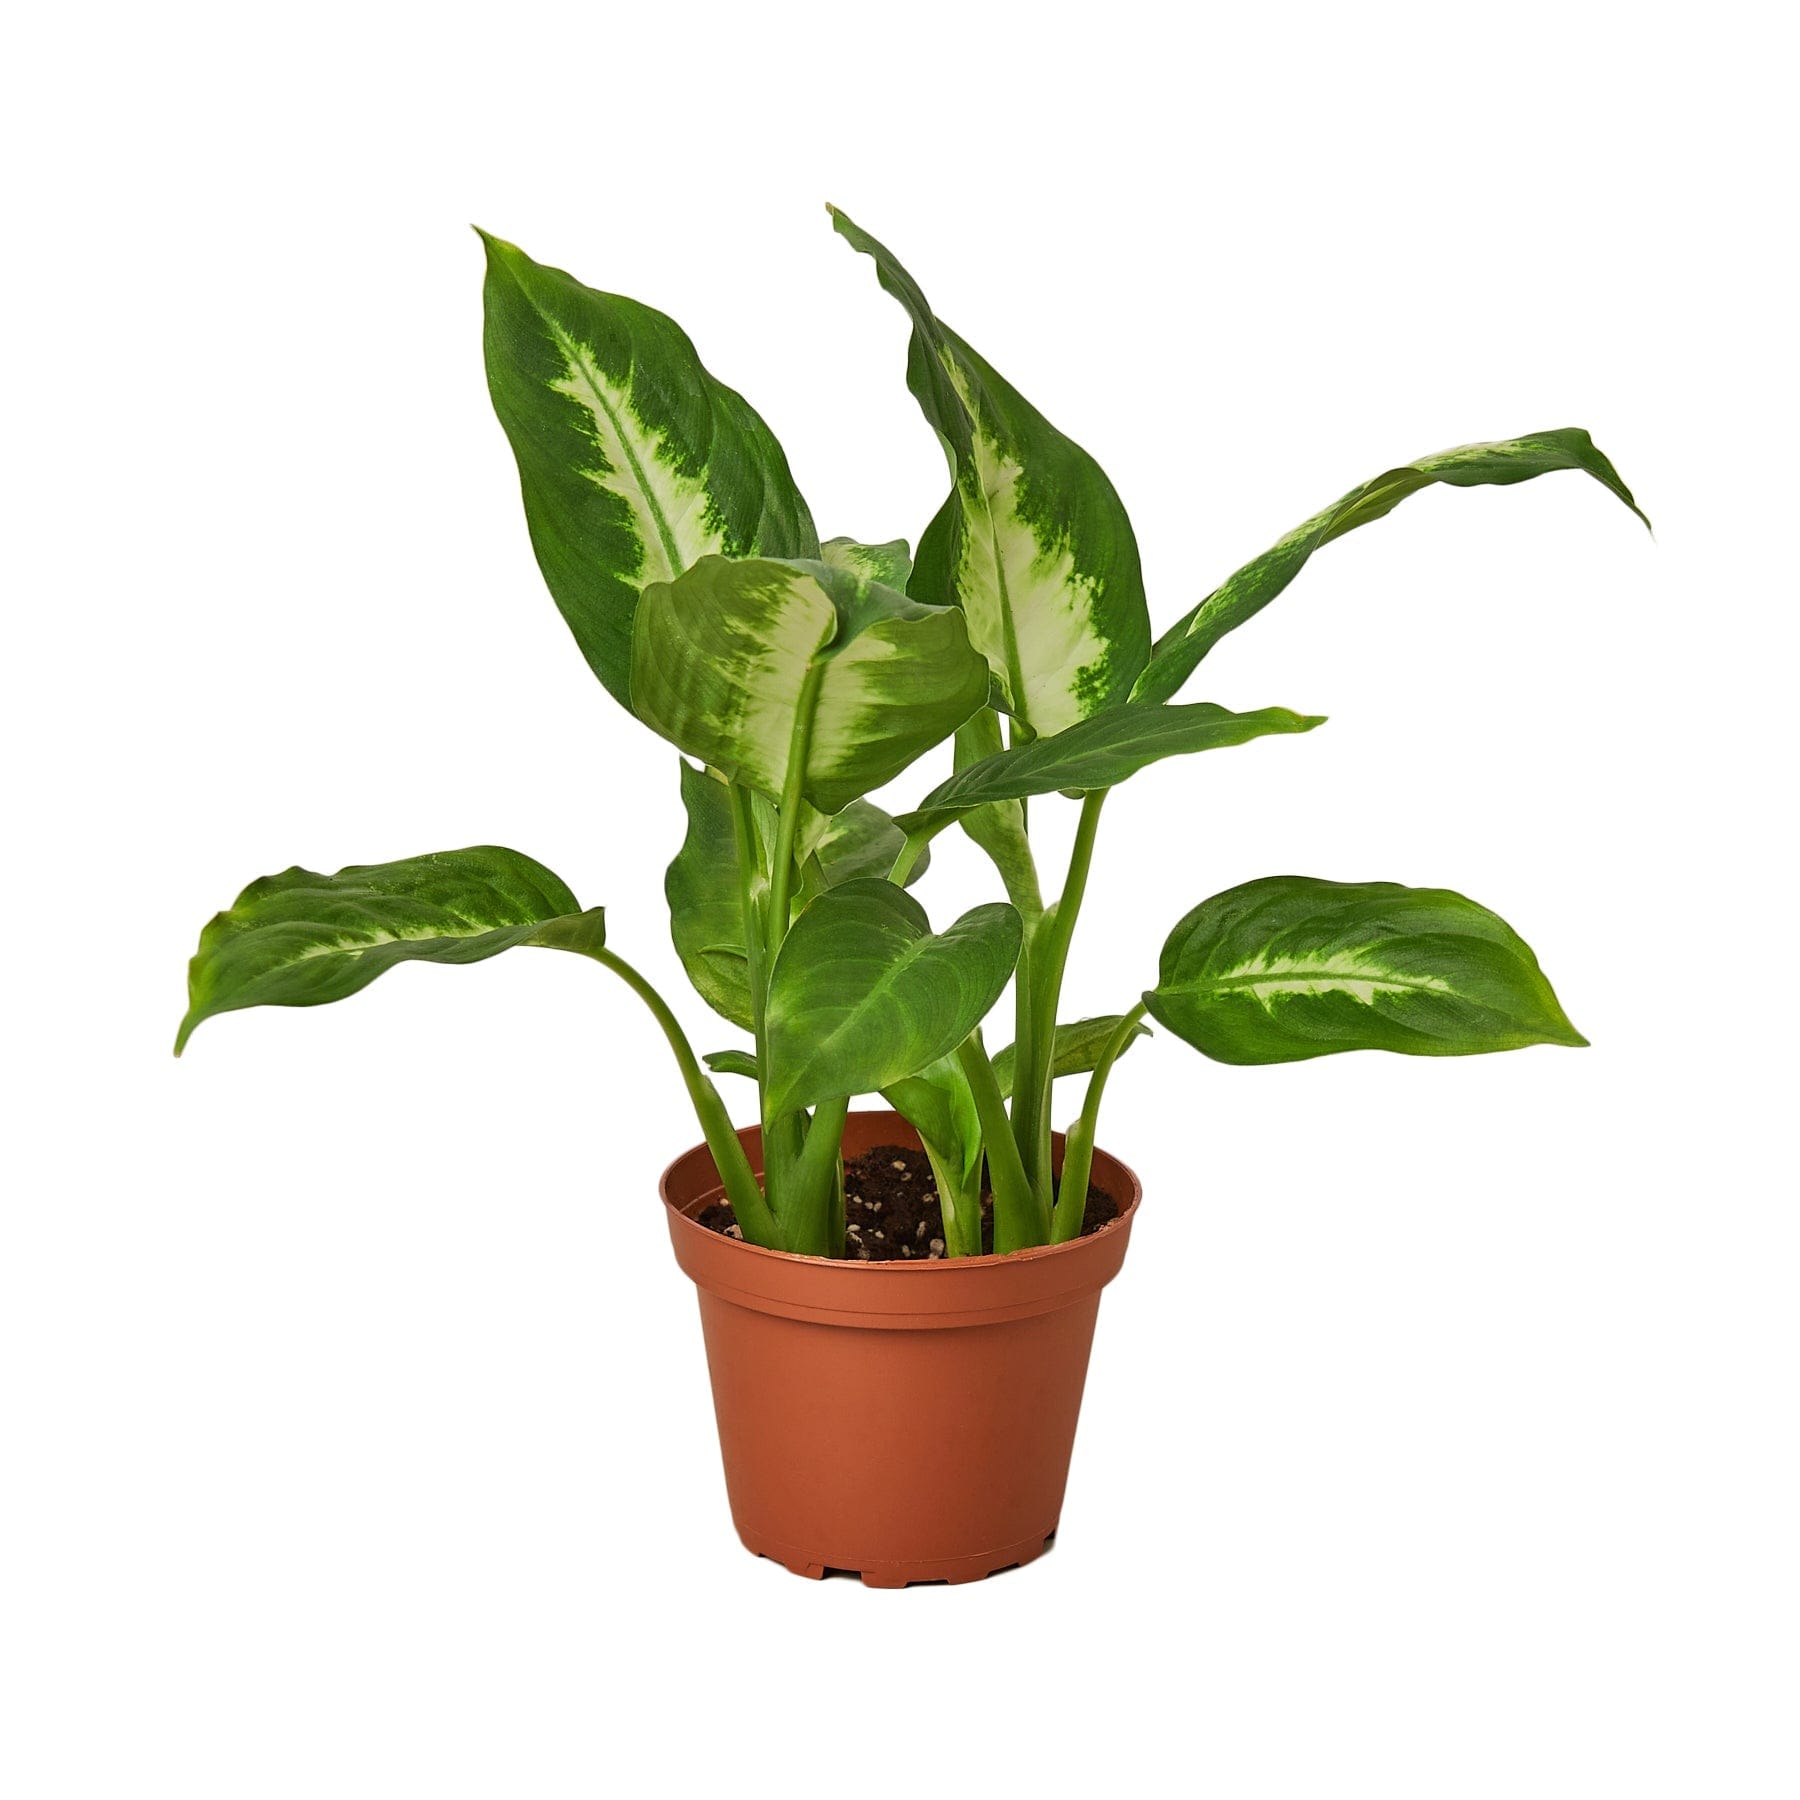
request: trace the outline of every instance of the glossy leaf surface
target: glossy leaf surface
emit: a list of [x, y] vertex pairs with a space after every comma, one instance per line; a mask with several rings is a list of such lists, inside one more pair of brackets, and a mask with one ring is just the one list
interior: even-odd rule
[[1021, 922], [1010, 904], [977, 906], [940, 935], [932, 932], [924, 909], [900, 888], [883, 880], [856, 880], [820, 895], [801, 914], [783, 943], [771, 973], [766, 1026], [768, 1110], [772, 1117], [828, 1099], [874, 1092], [921, 1071], [956, 1048], [991, 1008], [1011, 974], [1020, 946]]
[[[1105, 1015], [1058, 1025], [1055, 1031], [1051, 1070], [1052, 1079], [1093, 1071], [1113, 1034], [1123, 1022], [1123, 1015]], [[1015, 1046], [1008, 1045], [994, 1055], [991, 1063], [1002, 1095], [1011, 1098], [1015, 1072]], [[1140, 1037], [1150, 1035], [1148, 1027], [1139, 1024], [1126, 1040], [1125, 1050]]]
[[483, 233], [487, 253], [484, 344], [491, 399], [515, 454], [533, 547], [548, 586], [590, 665], [615, 698], [629, 706], [631, 620], [640, 589], [650, 581], [672, 579], [706, 554], [812, 556], [819, 552], [816, 532], [777, 440], [743, 398], [710, 376], [676, 322], [633, 300], [588, 288], [562, 271], [536, 263], [515, 246]]
[[216, 1014], [257, 1005], [310, 1006], [348, 997], [403, 960], [471, 964], [523, 943], [590, 952], [604, 946], [604, 916], [598, 908], [584, 914], [567, 886], [544, 866], [513, 850], [484, 846], [322, 874], [296, 867], [254, 882], [205, 927], [189, 972], [189, 1006], [176, 1042], [178, 1054], [197, 1025]]
[[833, 207], [834, 228], [857, 250], [873, 258], [881, 286], [901, 304], [912, 325], [907, 382], [949, 457], [953, 491], [920, 539], [910, 594], [935, 604], [960, 606], [968, 616], [970, 637], [993, 671], [1000, 706], [1042, 737], [1124, 699], [1148, 658], [1151, 637], [1136, 539], [1121, 500], [1094, 458], [1057, 430], [960, 337], [936, 318], [916, 282], [883, 245]]
[[1376, 1049], [1419, 1055], [1464, 1055], [1548, 1043], [1582, 1045], [1530, 949], [1501, 918], [1458, 893], [1381, 883], [1343, 883], [1283, 875], [1247, 883], [1206, 900], [1179, 923], [1163, 947], [1158, 985], [1143, 996], [1151, 1016], [1216, 1061], [1245, 1064], [1295, 1061], [1349, 1050]]

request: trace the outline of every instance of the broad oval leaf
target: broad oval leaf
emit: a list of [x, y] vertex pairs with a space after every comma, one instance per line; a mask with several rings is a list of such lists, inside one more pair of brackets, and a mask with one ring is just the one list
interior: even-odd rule
[[[1123, 1020], [1123, 1015], [1106, 1015], [1058, 1025], [1054, 1033], [1051, 1073], [1053, 1079], [1092, 1071]], [[992, 1065], [998, 1086], [1004, 1099], [1012, 1096], [1017, 1047], [1009, 1044], [993, 1056]], [[1127, 1039], [1125, 1050], [1140, 1037], [1151, 1035], [1147, 1026], [1138, 1024]]]
[[1093, 457], [1055, 428], [934, 314], [916, 282], [883, 245], [832, 207], [834, 227], [855, 249], [873, 258], [881, 286], [900, 303], [912, 323], [907, 382], [949, 457], [953, 491], [921, 538], [910, 593], [931, 603], [960, 606], [968, 616], [971, 641], [987, 660], [998, 687], [998, 704], [1040, 736], [1053, 734], [1125, 698], [1149, 657], [1151, 635], [1136, 540], [1120, 497]]
[[543, 865], [511, 849], [483, 846], [321, 874], [298, 867], [255, 881], [205, 927], [189, 971], [189, 1007], [175, 1043], [178, 1055], [198, 1023], [219, 1013], [259, 1005], [307, 1006], [335, 1001], [358, 991], [400, 961], [472, 963], [528, 942], [591, 952], [605, 943], [602, 911], [583, 912], [567, 886]]
[[649, 581], [671, 579], [706, 554], [816, 556], [818, 537], [778, 442], [748, 403], [705, 371], [688, 337], [673, 320], [636, 301], [590, 289], [558, 269], [537, 264], [515, 246], [482, 232], [487, 254], [484, 343], [490, 396], [515, 454], [533, 547], [547, 584], [589, 664], [615, 698], [629, 707], [630, 628], [639, 589]]
[[[886, 877], [906, 844], [906, 835], [892, 816], [868, 800], [856, 800], [834, 815], [820, 816], [818, 831], [802, 835], [801, 848], [805, 856], [801, 894], [804, 899], [853, 879]], [[902, 884], [911, 887], [929, 868], [929, 850], [922, 851]]]
[[1157, 641], [1152, 659], [1133, 689], [1132, 700], [1168, 700], [1178, 691], [1214, 644], [1276, 598], [1322, 544], [1385, 515], [1412, 494], [1438, 483], [1461, 487], [1516, 484], [1550, 472], [1573, 470], [1589, 473], [1649, 525], [1615, 468], [1583, 429], [1568, 428], [1452, 449], [1385, 472], [1295, 528], [1270, 549], [1240, 569]]
[[767, 796], [781, 796], [790, 767], [798, 759], [803, 797], [822, 812], [833, 813], [887, 781], [956, 729], [987, 698], [987, 667], [970, 647], [962, 615], [954, 609], [924, 606], [891, 589], [820, 562], [706, 557], [674, 582], [651, 584], [641, 597], [633, 632], [632, 699], [640, 718], [680, 748]]
[[1461, 1055], [1549, 1043], [1578, 1046], [1587, 1042], [1570, 1024], [1531, 950], [1501, 918], [1458, 893], [1386, 883], [1343, 883], [1285, 875], [1253, 881], [1204, 901], [1175, 927], [1163, 949], [1158, 985], [1144, 996], [1150, 1015], [1212, 1059], [1237, 1064], [1288, 1062], [1351, 1050], [1380, 1049], [1408, 1054]]
[[878, 1091], [921, 1071], [961, 1043], [991, 1008], [1011, 975], [1020, 948], [1021, 924], [1016, 910], [1004, 903], [976, 907], [941, 934], [933, 934], [923, 908], [899, 887], [882, 880], [855, 880], [821, 895], [798, 917], [777, 955], [770, 977], [765, 1042], [768, 1117], [843, 1096]]
[[1135, 705], [1112, 709], [1056, 735], [1005, 749], [960, 769], [927, 796], [918, 809], [897, 821], [906, 830], [934, 829], [949, 819], [978, 806], [1063, 791], [1085, 792], [1110, 788], [1144, 767], [1163, 758], [1241, 744], [1265, 735], [1306, 732], [1325, 720], [1275, 707], [1239, 715], [1209, 702], [1179, 706]]

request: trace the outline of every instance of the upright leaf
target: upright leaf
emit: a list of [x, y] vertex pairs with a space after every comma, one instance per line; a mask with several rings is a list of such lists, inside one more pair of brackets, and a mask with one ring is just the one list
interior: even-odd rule
[[[906, 842], [905, 834], [889, 814], [868, 800], [856, 800], [834, 815], [819, 815], [817, 831], [801, 834], [800, 849], [804, 857], [802, 899], [854, 879], [887, 877]], [[923, 851], [906, 876], [904, 885], [911, 886], [927, 871], [929, 851]]]
[[912, 569], [910, 547], [904, 538], [877, 544], [865, 544], [844, 536], [826, 541], [820, 550], [820, 559], [829, 565], [849, 572], [860, 581], [875, 581], [902, 593], [906, 591]]
[[1038, 736], [1052, 734], [1126, 697], [1149, 655], [1150, 630], [1136, 540], [1122, 502], [1097, 462], [1057, 430], [934, 314], [917, 284], [886, 248], [833, 207], [834, 226], [853, 247], [873, 258], [881, 286], [899, 302], [913, 325], [907, 381], [948, 456], [954, 489], [920, 541], [910, 593], [934, 604], [959, 604], [968, 615], [970, 638], [992, 669], [1002, 707]]
[[817, 561], [707, 558], [673, 582], [652, 584], [642, 595], [633, 633], [632, 699], [641, 719], [690, 754], [769, 796], [780, 796], [791, 765], [799, 762], [804, 799], [829, 814], [887, 781], [952, 732], [986, 698], [987, 669], [969, 645], [961, 613], [918, 604], [889, 588]]
[[1214, 644], [1279, 596], [1318, 548], [1351, 530], [1385, 516], [1410, 495], [1437, 483], [1460, 487], [1516, 484], [1549, 472], [1575, 470], [1588, 473], [1644, 519], [1628, 488], [1585, 430], [1569, 428], [1452, 449], [1388, 471], [1357, 488], [1283, 537], [1276, 545], [1239, 570], [1158, 640], [1151, 660], [1133, 689], [1133, 700], [1167, 700], [1176, 693]]
[[1418, 1055], [1460, 1055], [1548, 1043], [1582, 1045], [1529, 947], [1495, 914], [1452, 891], [1285, 876], [1253, 881], [1204, 901], [1178, 924], [1163, 949], [1158, 985], [1143, 997], [1152, 1017], [1215, 1060], [1241, 1064], [1288, 1062], [1350, 1050], [1379, 1049]]
[[629, 706], [630, 620], [643, 584], [671, 579], [706, 555], [816, 556], [817, 534], [776, 439], [746, 401], [707, 373], [685, 333], [671, 319], [635, 301], [587, 288], [562, 271], [537, 264], [515, 246], [483, 233], [487, 254], [484, 343], [491, 398], [517, 460], [532, 542], [544, 577], [589, 664], [616, 699]]
[[973, 808], [1060, 791], [1086, 792], [1111, 788], [1142, 768], [1165, 757], [1239, 745], [1264, 735], [1305, 732], [1324, 722], [1322, 717], [1301, 715], [1276, 707], [1238, 715], [1208, 702], [1181, 706], [1135, 705], [1109, 710], [1054, 737], [1011, 747], [962, 768], [932, 791], [917, 810], [896, 821], [906, 831], [933, 828]]
[[591, 952], [604, 944], [603, 914], [598, 908], [584, 914], [567, 886], [544, 866], [510, 849], [484, 846], [321, 874], [298, 867], [255, 881], [205, 927], [189, 972], [189, 1008], [177, 1035], [177, 1055], [199, 1022], [220, 1013], [258, 1005], [308, 1006], [347, 998], [402, 960], [471, 964], [523, 943]]
[[746, 1030], [755, 1029], [730, 797], [724, 781], [682, 760], [679, 783], [688, 826], [681, 847], [666, 871], [664, 885], [674, 946], [691, 983], [703, 1000], [724, 1018]]
[[942, 934], [932, 934], [924, 909], [899, 887], [882, 880], [856, 880], [821, 895], [799, 916], [777, 955], [770, 979], [765, 1042], [768, 1115], [775, 1116], [829, 1099], [878, 1091], [919, 1072], [960, 1045], [991, 1007], [1011, 975], [1020, 947], [1021, 922], [1011, 905], [993, 904], [973, 909]]

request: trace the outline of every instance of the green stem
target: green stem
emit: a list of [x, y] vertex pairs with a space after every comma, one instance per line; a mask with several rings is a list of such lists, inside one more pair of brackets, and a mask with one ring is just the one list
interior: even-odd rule
[[826, 668], [821, 661], [808, 669], [799, 695], [779, 808], [777, 835], [772, 861], [767, 929], [767, 958], [771, 966], [790, 925], [791, 897], [795, 858], [794, 853], [818, 694]]
[[1060, 1190], [1054, 1212], [1051, 1241], [1060, 1244], [1080, 1235], [1090, 1181], [1098, 1116], [1108, 1077], [1115, 1062], [1131, 1042], [1147, 1010], [1142, 1001], [1123, 1016], [1103, 1050], [1090, 1077], [1081, 1112], [1067, 1134]]
[[841, 1257], [843, 1250], [841, 1216], [833, 1231], [837, 1197], [841, 1190], [841, 1143], [850, 1099], [846, 1097], [819, 1103], [806, 1130], [804, 1145], [782, 1194], [786, 1249], [798, 1254]]
[[1050, 1103], [1053, 1077], [1055, 1028], [1067, 958], [1090, 871], [1101, 809], [1109, 790], [1101, 789], [1085, 793], [1062, 893], [1028, 943], [1024, 959], [1030, 985], [1028, 1031], [1019, 1035], [1015, 1077], [1014, 1132], [1026, 1170], [1047, 1213], [1052, 1203]]
[[1047, 1242], [1051, 1223], [1050, 1206], [1041, 1203], [1024, 1169], [992, 1068], [977, 1028], [957, 1049], [957, 1057], [971, 1088], [984, 1137], [989, 1177], [994, 1197], [995, 1251], [1003, 1253]]
[[908, 834], [887, 878], [896, 885], [903, 886], [929, 843], [949, 823], [949, 819]]
[[677, 1019], [660, 994], [640, 972], [608, 948], [585, 952], [620, 977], [643, 1001], [662, 1030], [673, 1051], [710, 1151], [746, 1239], [773, 1246], [777, 1239], [777, 1224], [764, 1198], [718, 1090], [699, 1063]]

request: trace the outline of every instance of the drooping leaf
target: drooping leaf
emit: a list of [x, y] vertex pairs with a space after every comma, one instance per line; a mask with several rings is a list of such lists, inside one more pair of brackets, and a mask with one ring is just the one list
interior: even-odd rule
[[177, 1055], [199, 1022], [220, 1013], [258, 1005], [309, 1006], [348, 997], [403, 960], [474, 963], [522, 943], [591, 952], [604, 945], [604, 918], [600, 908], [584, 913], [565, 883], [539, 863], [510, 849], [484, 846], [321, 874], [297, 867], [255, 881], [205, 927], [189, 971], [189, 1007], [176, 1040]]
[[834, 228], [856, 249], [873, 259], [881, 286], [901, 304], [912, 324], [907, 381], [949, 458], [953, 491], [920, 540], [910, 592], [920, 600], [963, 607], [972, 641], [987, 660], [999, 689], [998, 704], [1040, 736], [1051, 735], [1125, 698], [1148, 658], [1151, 636], [1135, 535], [1118, 494], [1093, 458], [1055, 428], [934, 314], [917, 284], [886, 248], [833, 207]]
[[896, 821], [907, 832], [928, 828], [975, 807], [1061, 791], [1089, 791], [1110, 788], [1142, 768], [1166, 757], [1237, 745], [1265, 735], [1305, 732], [1324, 722], [1322, 717], [1301, 715], [1277, 707], [1239, 714], [1209, 703], [1174, 706], [1136, 704], [1107, 711], [1052, 737], [1010, 747], [956, 772], [927, 796], [918, 809]]
[[959, 1045], [997, 1000], [1017, 960], [1021, 934], [1019, 916], [1009, 904], [977, 906], [941, 934], [933, 934], [923, 908], [899, 887], [882, 880], [856, 880], [819, 895], [800, 915], [778, 952], [770, 977], [765, 1046], [769, 1114], [775, 1115], [830, 1099], [878, 1091], [919, 1072]]
[[[1055, 1031], [1051, 1071], [1052, 1079], [1093, 1071], [1124, 1015], [1106, 1015], [1058, 1025]], [[1007, 1045], [992, 1058], [994, 1073], [1003, 1097], [1011, 1098], [1015, 1069], [1015, 1046]], [[1125, 1050], [1139, 1037], [1151, 1035], [1147, 1027], [1139, 1023], [1126, 1040]]]
[[759, 1076], [758, 1064], [754, 1054], [740, 1049], [704, 1053], [702, 1060], [713, 1073], [737, 1075], [755, 1081]]
[[1151, 1016], [1216, 1061], [1244, 1064], [1286, 1062], [1363, 1048], [1426, 1055], [1460, 1055], [1548, 1043], [1582, 1045], [1529, 947], [1498, 916], [1453, 891], [1286, 876], [1253, 881], [1205, 900], [1175, 927], [1162, 952], [1158, 985], [1143, 996]]
[[970, 647], [959, 611], [917, 604], [894, 590], [819, 562], [706, 557], [674, 582], [651, 584], [641, 597], [633, 631], [632, 699], [641, 719], [690, 754], [767, 795], [779, 797], [792, 759], [803, 758], [803, 797], [824, 813], [833, 813], [888, 780], [953, 731], [987, 696], [987, 668]]
[[1583, 429], [1569, 428], [1451, 449], [1383, 473], [1303, 523], [1234, 574], [1158, 640], [1150, 663], [1136, 682], [1132, 700], [1170, 700], [1217, 641], [1253, 616], [1282, 592], [1318, 548], [1354, 529], [1384, 516], [1412, 494], [1437, 483], [1460, 487], [1516, 484], [1554, 471], [1575, 470], [1590, 474], [1649, 524], [1611, 463]]
[[688, 824], [683, 843], [666, 871], [664, 885], [674, 945], [693, 988], [722, 1017], [746, 1030], [753, 1030], [753, 1011], [730, 796], [724, 781], [682, 760], [679, 786]]
[[824, 542], [819, 558], [833, 567], [847, 571], [861, 581], [874, 581], [904, 594], [912, 571], [910, 547], [904, 538], [877, 544], [868, 544], [846, 537], [839, 537]]
[[490, 393], [517, 460], [532, 542], [546, 582], [589, 664], [615, 698], [629, 707], [630, 629], [638, 592], [649, 581], [672, 579], [706, 554], [812, 556], [818, 554], [817, 534], [776, 439], [746, 401], [707, 373], [685, 333], [671, 319], [635, 301], [588, 288], [560, 270], [537, 264], [515, 246], [483, 233], [487, 254], [484, 343]]

